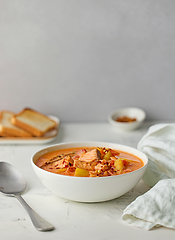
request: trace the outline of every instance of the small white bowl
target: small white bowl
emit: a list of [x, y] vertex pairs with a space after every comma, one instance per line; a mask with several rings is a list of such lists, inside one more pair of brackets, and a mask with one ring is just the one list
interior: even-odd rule
[[[31, 163], [34, 170], [38, 177], [44, 185], [54, 193], [59, 196], [66, 199], [74, 201], [83, 202], [100, 202], [110, 200], [118, 197], [122, 195], [131, 190], [142, 177], [145, 171], [147, 166], [148, 160], [145, 154], [141, 152], [136, 149], [122, 145], [110, 143], [100, 142], [77, 142], [73, 143], [64, 143], [51, 146], [43, 149], [35, 153], [32, 157]], [[115, 149], [130, 153], [140, 158], [144, 163], [143, 167], [135, 171], [121, 175], [105, 177], [78, 177], [62, 175], [57, 174], [49, 172], [40, 168], [35, 164], [38, 158], [45, 153], [54, 151], [59, 149], [63, 149], [77, 147], [98, 147], [96, 146]]]
[[[122, 108], [117, 110], [116, 110], [112, 112], [108, 115], [108, 121], [114, 126], [121, 130], [133, 130], [141, 126], [141, 125], [145, 119], [146, 115], [146, 114], [142, 109], [136, 108]], [[119, 117], [123, 117], [121, 116], [126, 116], [132, 118], [136, 118], [136, 121], [130, 122], [118, 122], [115, 120]]]

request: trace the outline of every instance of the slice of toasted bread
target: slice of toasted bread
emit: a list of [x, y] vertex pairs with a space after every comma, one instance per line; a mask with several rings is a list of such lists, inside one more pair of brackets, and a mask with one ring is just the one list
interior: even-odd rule
[[0, 136], [7, 137], [13, 137], [11, 136], [18, 137], [31, 137], [33, 136], [29, 133], [20, 128], [15, 126], [12, 124], [11, 123], [11, 119], [14, 115], [14, 113], [9, 111], [2, 111], [0, 114]]
[[18, 127], [19, 127], [29, 132], [34, 136], [40, 137], [42, 136], [48, 131], [56, 127], [56, 122], [45, 115], [40, 113], [39, 112], [32, 109], [26, 108], [19, 113], [14, 115], [15, 116], [11, 119], [11, 123]]

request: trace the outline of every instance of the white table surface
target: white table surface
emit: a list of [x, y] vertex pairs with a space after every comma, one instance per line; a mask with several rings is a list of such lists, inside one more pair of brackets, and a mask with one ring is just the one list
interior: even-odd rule
[[169, 239], [167, 240], [175, 239], [175, 231], [162, 227], [149, 231], [132, 227], [120, 219], [124, 209], [138, 196], [150, 189], [142, 180], [129, 192], [120, 198], [111, 201], [100, 203], [82, 203], [72, 202], [61, 198], [55, 195], [44, 187], [40, 182], [34, 172], [31, 166], [31, 156], [37, 151], [47, 146], [63, 142], [80, 141], [101, 141], [117, 143], [127, 145], [132, 147], [136, 147], [138, 142], [146, 132], [149, 126], [154, 123], [147, 122], [139, 129], [129, 132], [120, 132], [108, 123], [61, 123], [58, 135], [55, 140], [47, 144], [23, 145], [8, 144], [0, 145], [0, 161], [5, 161], [12, 164], [22, 173], [26, 180], [28, 185], [27, 190], [23, 193], [23, 197], [32, 208], [44, 218], [54, 225], [55, 230], [50, 232], [38, 232], [33, 226], [30, 219], [20, 203], [14, 198], [6, 196], [0, 193], [0, 240], [7, 240], [11, 239], [40, 240], [50, 239], [69, 240], [75, 239], [88, 240], [95, 240], [132, 239], [153, 240], [157, 239], [162, 240]]

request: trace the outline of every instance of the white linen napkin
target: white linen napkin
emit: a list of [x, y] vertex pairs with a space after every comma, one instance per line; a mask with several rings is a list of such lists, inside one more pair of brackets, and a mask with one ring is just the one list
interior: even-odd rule
[[122, 219], [133, 226], [141, 228], [148, 230], [152, 229], [153, 227], [157, 227], [162, 226], [175, 229], [175, 179], [167, 179], [165, 180], [160, 180], [156, 185], [143, 195], [140, 196], [125, 209], [122, 216]]
[[122, 216], [123, 220], [134, 226], [142, 228], [149, 230], [156, 226], [163, 226], [171, 228], [175, 228], [175, 124], [158, 124], [150, 127], [147, 133], [143, 137], [138, 144], [138, 149], [146, 154], [149, 160], [148, 166], [143, 178], [143, 179], [148, 185], [153, 188], [141, 196], [140, 196], [125, 209]]
[[157, 124], [150, 127], [147, 132], [138, 143], [138, 149], [146, 154], [149, 160], [147, 169], [144, 175], [143, 180], [150, 186], [154, 186], [159, 180], [164, 179], [171, 178], [175, 178], [175, 125], [174, 123], [172, 124]]

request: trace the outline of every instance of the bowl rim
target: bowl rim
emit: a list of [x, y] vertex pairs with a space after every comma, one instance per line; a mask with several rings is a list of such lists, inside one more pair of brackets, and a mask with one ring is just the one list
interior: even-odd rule
[[[142, 170], [142, 169], [147, 167], [148, 163], [148, 157], [144, 153], [137, 149], [126, 145], [108, 142], [94, 141], [79, 141], [75, 142], [67, 142], [55, 144], [41, 149], [37, 151], [32, 155], [31, 160], [32, 167], [48, 175], [59, 176], [59, 178], [82, 179], [90, 179], [86, 181], [105, 181], [101, 179], [106, 179], [119, 178], [123, 177], [126, 175], [130, 175]], [[99, 144], [107, 144], [111, 145], [115, 145], [119, 147], [124, 148], [126, 147], [127, 149], [132, 150], [137, 152], [143, 156], [144, 160], [140, 157], [139, 158], [143, 161], [144, 165], [140, 168], [131, 172], [123, 174], [110, 176], [102, 177], [79, 177], [64, 175], [59, 174], [47, 171], [37, 166], [34, 161], [34, 157], [41, 152], [51, 148], [53, 148], [66, 145], [73, 145], [79, 144], [83, 146], [81, 147], [94, 147], [98, 145]], [[86, 144], [93, 144], [88, 146]], [[51, 152], [56, 150], [52, 150], [48, 152]], [[80, 147], [82, 146], [77, 146], [77, 148]], [[67, 147], [63, 148], [61, 149], [67, 149], [65, 148]], [[131, 153], [132, 154], [136, 156], [135, 154]], [[68, 147], [66, 148], [70, 148], [72, 147]], [[96, 144], [97, 142], [97, 145], [93, 145]], [[42, 156], [44, 154], [43, 152]], [[130, 153], [129, 151], [128, 153]], [[126, 151], [127, 153], [127, 150]]]

